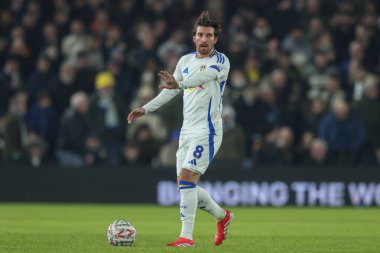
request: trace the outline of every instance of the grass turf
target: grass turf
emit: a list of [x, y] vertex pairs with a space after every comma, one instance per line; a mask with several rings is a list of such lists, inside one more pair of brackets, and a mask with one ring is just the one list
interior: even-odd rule
[[[76, 204], [24, 204], [0, 203], [0, 252], [92, 252], [132, 252], [151, 253], [187, 251], [196, 252], [233, 252], [237, 253], [252, 252], [356, 252], [380, 252], [380, 210], [375, 208], [367, 209], [342, 208], [338, 209], [312, 208], [232, 208], [236, 218], [229, 231], [228, 240], [218, 248], [213, 245], [213, 238], [215, 231], [215, 224], [213, 220], [208, 214], [198, 210], [195, 229], [196, 248], [166, 248], [165, 244], [176, 239], [180, 229], [179, 212], [176, 207], [161, 207], [150, 205], [118, 205]], [[121, 218], [126, 219], [133, 223], [137, 230], [137, 241], [132, 247], [115, 247], [108, 244], [106, 237], [106, 231], [109, 224], [115, 220]]]

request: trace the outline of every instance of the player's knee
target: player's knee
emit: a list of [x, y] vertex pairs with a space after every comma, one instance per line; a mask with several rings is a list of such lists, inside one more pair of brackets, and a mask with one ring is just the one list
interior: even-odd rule
[[200, 175], [199, 173], [192, 171], [188, 169], [182, 168], [180, 174], [178, 178], [179, 181], [186, 181], [191, 182], [196, 184], [199, 181]]

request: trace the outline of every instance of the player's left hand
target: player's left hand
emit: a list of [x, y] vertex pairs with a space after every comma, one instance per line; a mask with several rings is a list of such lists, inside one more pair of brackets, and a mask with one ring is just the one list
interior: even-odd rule
[[160, 71], [158, 74], [159, 76], [165, 83], [159, 86], [159, 88], [164, 89], [164, 88], [169, 89], [176, 89], [180, 86], [179, 85], [175, 78], [167, 72], [165, 71]]

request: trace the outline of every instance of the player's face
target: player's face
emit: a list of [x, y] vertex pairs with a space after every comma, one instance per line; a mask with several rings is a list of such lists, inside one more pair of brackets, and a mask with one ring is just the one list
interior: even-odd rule
[[214, 33], [215, 32], [213, 27], [210, 27], [198, 26], [196, 32], [196, 33], [193, 37], [193, 41], [195, 44], [197, 52], [198, 53], [200, 57], [204, 57], [209, 56], [212, 52], [217, 41], [217, 38]]

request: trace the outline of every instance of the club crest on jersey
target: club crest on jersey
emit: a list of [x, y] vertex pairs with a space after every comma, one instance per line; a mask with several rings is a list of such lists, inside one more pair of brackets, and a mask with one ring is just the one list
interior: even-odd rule
[[189, 72], [188, 67], [186, 67], [183, 71], [184, 74], [188, 74]]
[[205, 70], [206, 69], [206, 65], [202, 65], [201, 64], [200, 69], [201, 72]]

